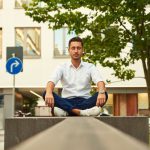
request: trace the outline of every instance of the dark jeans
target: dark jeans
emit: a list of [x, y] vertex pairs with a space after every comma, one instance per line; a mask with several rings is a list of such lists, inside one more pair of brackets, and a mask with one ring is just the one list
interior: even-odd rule
[[[73, 115], [72, 113], [72, 109], [80, 109], [82, 110], [94, 107], [95, 105], [96, 107], [97, 95], [98, 97], [98, 92], [94, 94], [94, 95], [87, 99], [80, 97], [71, 98], [71, 99], [66, 98], [62, 98], [55, 93], [53, 93], [54, 99], [55, 103], [54, 101], [54, 106], [57, 107], [58, 107], [68, 112], [70, 114], [68, 115]], [[106, 91], [105, 93], [106, 97], [106, 100], [105, 103], [101, 106], [102, 108], [105, 104], [108, 98], [108, 95]], [[43, 93], [43, 97], [45, 100], [45, 96], [46, 92]]]

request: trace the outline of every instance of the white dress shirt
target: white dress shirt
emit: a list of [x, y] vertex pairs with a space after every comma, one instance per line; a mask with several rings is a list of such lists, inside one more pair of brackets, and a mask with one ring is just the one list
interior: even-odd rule
[[91, 85], [91, 81], [93, 81], [96, 85], [99, 81], [103, 81], [103, 80], [98, 69], [93, 64], [81, 61], [81, 62], [78, 68], [75, 68], [71, 62], [67, 63], [65, 63], [59, 66], [51, 77], [49, 81], [51, 81], [56, 85], [58, 82], [60, 80], [63, 87], [62, 93], [62, 97], [64, 98], [68, 98], [79, 97], [88, 98], [90, 97]]

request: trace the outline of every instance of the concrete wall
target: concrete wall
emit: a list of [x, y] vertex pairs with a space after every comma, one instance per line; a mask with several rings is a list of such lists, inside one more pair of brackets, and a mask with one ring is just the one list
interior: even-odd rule
[[92, 117], [68, 117], [63, 121], [57, 124], [53, 127], [46, 130], [32, 137], [10, 149], [8, 150], [42, 150], [40, 149], [49, 150], [49, 149], [56, 150], [88, 150], [149, 150], [149, 146], [145, 144], [128, 135], [123, 133], [109, 125]]
[[[5, 150], [11, 147], [16, 145], [34, 135], [48, 128], [65, 119], [66, 118], [61, 118], [55, 117], [57, 118], [51, 117], [53, 118], [18, 118], [6, 119], [5, 126]], [[98, 119], [121, 130], [122, 131], [138, 139], [139, 140], [148, 144], [148, 118], [146, 117], [99, 117], [101, 118], [96, 118]], [[75, 126], [74, 131], [75, 133], [78, 128], [78, 127]], [[75, 119], [77, 118], [81, 118], [82, 121], [82, 118], [80, 117], [70, 117]], [[103, 132], [100, 130], [96, 130], [96, 132]], [[80, 122], [78, 125], [80, 126]], [[71, 123], [70, 126], [72, 126]], [[87, 126], [89, 126], [88, 123]], [[91, 119], [92, 121], [92, 116]]]
[[126, 117], [98, 117], [96, 118], [118, 129], [136, 138], [141, 141], [146, 142], [144, 143], [149, 143], [149, 136], [148, 134], [149, 132], [148, 117], [133, 117], [135, 116], [129, 117], [130, 116]]
[[6, 119], [5, 122], [5, 146], [4, 144], [5, 150], [15, 145], [20, 143], [21, 142], [38, 133], [54, 125], [63, 120], [65, 119], [63, 118], [54, 118], [56, 117], [50, 118], [25, 118], [21, 117], [23, 118], [14, 118]]

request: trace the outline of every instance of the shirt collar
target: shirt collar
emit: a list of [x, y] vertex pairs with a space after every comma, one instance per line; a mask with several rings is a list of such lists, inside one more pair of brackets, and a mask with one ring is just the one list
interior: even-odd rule
[[[84, 64], [84, 63], [81, 59], [81, 62], [78, 68], [77, 69], [83, 66]], [[69, 65], [70, 67], [74, 67], [75, 68], [71, 61], [70, 61]]]

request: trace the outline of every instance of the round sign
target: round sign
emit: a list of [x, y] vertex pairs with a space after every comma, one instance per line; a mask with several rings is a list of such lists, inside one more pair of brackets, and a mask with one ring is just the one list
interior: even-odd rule
[[21, 70], [22, 72], [22, 66], [23, 68], [22, 62], [19, 58], [15, 57], [13, 57], [9, 59], [8, 60], [6, 64], [6, 69], [9, 73], [15, 75], [13, 74], [18, 74]]

